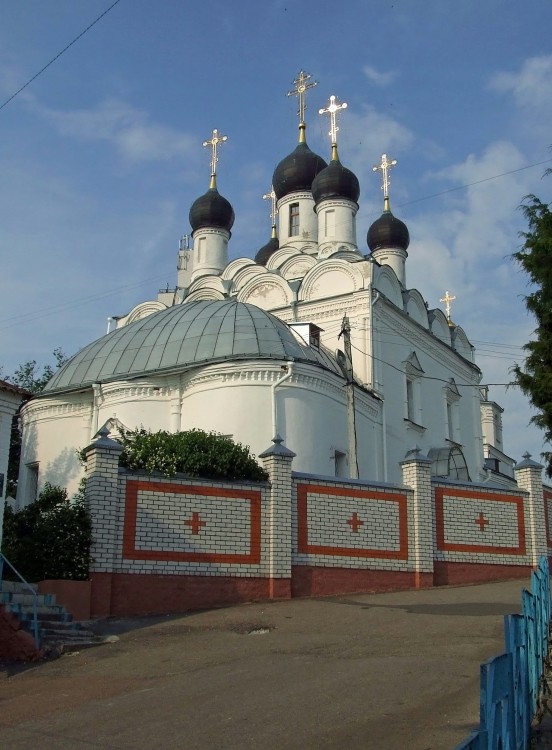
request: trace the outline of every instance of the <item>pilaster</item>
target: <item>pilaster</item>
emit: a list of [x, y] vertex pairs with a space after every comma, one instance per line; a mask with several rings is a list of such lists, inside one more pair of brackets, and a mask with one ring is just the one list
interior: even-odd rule
[[548, 554], [542, 478], [542, 465], [532, 460], [528, 452], [523, 455], [523, 461], [517, 464], [514, 468], [517, 483], [519, 487], [529, 493], [527, 500], [528, 508], [529, 528], [527, 529], [530, 546], [528, 552], [531, 557], [531, 561], [534, 566], [538, 564], [540, 556]]
[[119, 532], [118, 464], [123, 447], [117, 442], [109, 438], [109, 430], [104, 426], [97, 434], [93, 442], [83, 450], [86, 460], [86, 484], [85, 497], [92, 524], [92, 536], [90, 578], [91, 582], [90, 603], [91, 617], [104, 617], [112, 615], [112, 575], [115, 564], [115, 555], [119, 547], [117, 543]]
[[91, 552], [92, 562], [90, 571], [105, 572], [113, 572], [114, 552], [117, 548], [118, 528], [118, 485], [119, 481], [118, 468], [119, 460], [123, 447], [117, 442], [109, 438], [109, 430], [104, 427], [99, 431], [96, 439], [84, 451], [86, 458], [86, 504], [91, 517], [93, 542]]
[[296, 454], [284, 446], [282, 438], [277, 434], [273, 439], [273, 445], [259, 455], [270, 478], [270, 503], [269, 548], [270, 598], [289, 598], [291, 589], [292, 505], [292, 479], [291, 474], [292, 462]]
[[412, 489], [413, 495], [412, 531], [409, 541], [411, 552], [410, 557], [414, 559], [416, 568], [415, 584], [418, 589], [433, 585], [434, 550], [433, 531], [433, 507], [431, 477], [431, 460], [421, 453], [421, 449], [417, 447], [407, 453], [405, 459], [401, 462], [402, 476], [403, 483]]

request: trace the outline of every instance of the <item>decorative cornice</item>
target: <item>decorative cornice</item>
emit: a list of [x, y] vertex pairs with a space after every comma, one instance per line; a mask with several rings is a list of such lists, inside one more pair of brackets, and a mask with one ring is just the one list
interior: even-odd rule
[[201, 227], [192, 232], [192, 238], [194, 239], [199, 236], [210, 235], [214, 235], [221, 236], [227, 240], [231, 237], [231, 232], [221, 227]]
[[92, 406], [92, 396], [91, 391], [88, 391], [86, 399], [78, 403], [70, 402], [62, 403], [58, 401], [54, 402], [46, 398], [33, 400], [25, 405], [21, 411], [21, 420], [23, 425], [36, 421], [70, 415], [76, 415], [83, 416], [90, 413]]
[[179, 387], [173, 384], [169, 385], [158, 385], [157, 383], [162, 376], [153, 374], [147, 383], [132, 384], [127, 381], [118, 381], [102, 385], [102, 395], [104, 399], [102, 407], [109, 403], [122, 399], [131, 397], [163, 399], [171, 396], [175, 387]]
[[342, 207], [351, 209], [353, 212], [353, 216], [356, 214], [360, 206], [355, 202], [345, 198], [335, 199], [337, 198], [329, 198], [323, 200], [319, 203], [315, 205], [315, 211], [318, 215], [321, 209], [325, 209], [337, 207]]
[[296, 202], [302, 200], [307, 200], [314, 204], [314, 200], [311, 191], [296, 191], [288, 194], [279, 199], [276, 206], [278, 211], [284, 206], [290, 203]]

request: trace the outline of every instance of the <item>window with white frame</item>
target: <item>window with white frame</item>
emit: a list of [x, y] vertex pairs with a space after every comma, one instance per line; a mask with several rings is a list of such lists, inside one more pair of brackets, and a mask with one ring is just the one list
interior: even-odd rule
[[289, 207], [289, 236], [299, 236], [299, 203], [292, 203]]
[[406, 418], [413, 422], [417, 422], [417, 406], [416, 402], [415, 385], [414, 380], [407, 376], [406, 381]]
[[405, 375], [404, 417], [407, 421], [415, 425], [421, 426], [423, 422], [421, 396], [421, 380], [424, 373], [417, 356], [413, 351], [403, 363]]
[[450, 378], [449, 382], [444, 388], [445, 424], [445, 438], [451, 442], [460, 443], [459, 405], [461, 395], [457, 387], [453, 378]]

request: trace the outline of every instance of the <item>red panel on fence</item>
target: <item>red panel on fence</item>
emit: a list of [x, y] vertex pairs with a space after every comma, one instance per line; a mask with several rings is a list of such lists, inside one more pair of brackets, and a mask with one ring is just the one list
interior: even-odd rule
[[[393, 559], [408, 560], [408, 539], [407, 496], [402, 494], [313, 484], [298, 484], [297, 490], [298, 534], [298, 553], [367, 558]], [[316, 503], [316, 499], [309, 499], [309, 495], [324, 495], [330, 504], [333, 498], [352, 499], [352, 506], [343, 504], [344, 521], [353, 536], [365, 525], [371, 523], [370, 505], [376, 510], [378, 504], [385, 503], [390, 511], [395, 511], [396, 521], [392, 521], [390, 512], [386, 520], [386, 535], [379, 536], [382, 542], [392, 542], [395, 548], [376, 547], [373, 537], [370, 545], [363, 545], [360, 536], [357, 545], [317, 543], [313, 540], [313, 524], [309, 520], [309, 503]], [[326, 527], [322, 529], [321, 536], [327, 531], [327, 504], [320, 515]], [[352, 512], [352, 507], [358, 508]]]
[[[480, 553], [499, 555], [526, 555], [526, 547], [523, 497], [495, 492], [481, 492], [449, 487], [436, 487], [435, 492], [435, 506], [437, 549], [444, 551], [454, 551]], [[493, 533], [486, 540], [484, 536], [488, 531], [488, 525]], [[466, 527], [467, 519], [471, 519], [473, 526]], [[494, 523], [487, 516], [495, 516]], [[445, 507], [446, 500], [452, 501]], [[491, 507], [496, 504], [494, 512]], [[502, 504], [502, 510], [497, 504]]]
[[[183, 485], [161, 482], [128, 480], [126, 488], [126, 496], [123, 541], [123, 555], [124, 559], [143, 560], [226, 563], [241, 564], [259, 564], [261, 557], [261, 492], [256, 490], [234, 490], [222, 486], [218, 487]], [[229, 552], [173, 549], [157, 549], [147, 548], [137, 540], [137, 528], [139, 517], [139, 492], [148, 493], [157, 493], [162, 496], [156, 505], [161, 505], [163, 495], [169, 496], [182, 495], [192, 496], [201, 512], [209, 511], [210, 501], [234, 500], [246, 506], [246, 515], [249, 531], [243, 541], [243, 549]], [[180, 534], [188, 533], [199, 538], [203, 529], [207, 525], [198, 511], [194, 510], [181, 524]], [[232, 529], [232, 523], [223, 519], [218, 523], [229, 535]]]

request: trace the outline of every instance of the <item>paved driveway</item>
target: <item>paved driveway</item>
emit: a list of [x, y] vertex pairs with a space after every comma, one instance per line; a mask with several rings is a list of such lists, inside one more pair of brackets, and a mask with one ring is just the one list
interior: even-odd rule
[[0, 675], [0, 746], [12, 750], [126, 750], [226, 748], [281, 750], [360, 748], [367, 750], [451, 750], [478, 721], [479, 663], [503, 650], [503, 613], [519, 612], [523, 580], [476, 586], [247, 605], [177, 617], [109, 621], [104, 626], [121, 640], [14, 673]]

